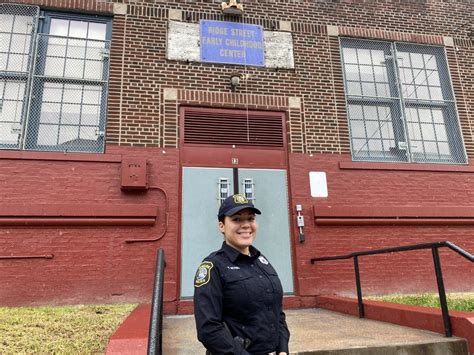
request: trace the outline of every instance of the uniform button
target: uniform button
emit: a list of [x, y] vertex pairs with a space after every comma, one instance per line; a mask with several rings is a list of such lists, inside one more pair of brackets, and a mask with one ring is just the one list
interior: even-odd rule
[[263, 276], [261, 275], [259, 275], [259, 278], [263, 278]]
[[251, 264], [251, 267], [254, 267], [254, 264]]
[[267, 292], [271, 292], [271, 290], [270, 289], [266, 289]]
[[242, 326], [242, 329], [245, 329], [245, 326]]

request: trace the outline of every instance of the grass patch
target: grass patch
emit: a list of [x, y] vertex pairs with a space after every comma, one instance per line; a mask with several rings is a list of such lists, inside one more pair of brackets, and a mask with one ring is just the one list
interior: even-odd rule
[[[366, 299], [388, 302], [428, 307], [440, 308], [440, 304], [438, 294], [425, 293], [427, 294], [405, 295], [397, 295], [375, 296], [366, 297]], [[451, 310], [474, 312], [474, 293], [453, 293], [447, 295], [448, 308]]]
[[131, 304], [122, 305], [85, 305], [54, 307], [0, 307], [0, 354], [38, 353], [61, 354], [91, 354], [104, 353], [109, 337], [118, 326], [137, 305]]

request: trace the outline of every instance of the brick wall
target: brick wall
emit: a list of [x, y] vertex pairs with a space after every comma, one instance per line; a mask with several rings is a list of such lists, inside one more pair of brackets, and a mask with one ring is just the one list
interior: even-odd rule
[[[470, 30], [472, 3], [465, 1], [452, 2], [436, 1], [314, 1], [274, 1], [246, 1], [243, 21], [263, 25], [266, 30], [278, 29], [279, 21], [291, 21], [295, 47], [295, 70], [282, 70], [246, 68], [250, 78], [245, 85], [246, 94], [300, 97], [305, 108], [301, 111], [299, 137], [291, 137], [304, 143], [304, 147], [296, 145], [294, 151], [348, 153], [348, 137], [338, 48], [336, 38], [327, 35], [327, 26], [337, 26], [340, 35], [391, 40], [413, 41], [418, 43], [441, 44], [443, 36], [454, 37], [458, 51], [449, 53], [449, 63], [454, 83], [467, 150], [471, 155], [473, 148], [472, 128], [469, 114], [472, 110], [472, 93], [469, 89], [469, 73], [458, 74], [461, 64], [472, 59], [472, 45], [467, 36]], [[166, 28], [170, 10], [180, 10], [182, 20], [196, 23], [201, 19], [224, 20], [217, 4], [204, 1], [156, 1], [152, 3], [135, 1], [108, 1], [10, 0], [10, 2], [40, 5], [44, 8], [114, 14], [107, 138], [109, 144], [152, 147], [163, 146], [176, 147], [177, 140], [169, 136], [178, 133], [162, 102], [162, 91], [166, 88], [228, 92], [229, 66], [166, 61]], [[116, 8], [125, 4], [127, 8], [124, 14]], [[473, 67], [467, 64], [463, 69]]]
[[[295, 70], [273, 69], [170, 61], [166, 60], [167, 21], [171, 10], [178, 10], [182, 20], [196, 23], [201, 19], [223, 20], [218, 3], [201, 0], [153, 1], [16, 0], [7, 2], [39, 5], [45, 9], [70, 10], [114, 16], [113, 23], [108, 109], [106, 157], [117, 155], [119, 161], [77, 161], [65, 159], [31, 158], [31, 152], [20, 156], [0, 152], [0, 196], [2, 203], [58, 205], [62, 203], [107, 205], [144, 204], [158, 206], [158, 219], [154, 226], [66, 226], [44, 227], [2, 226], [0, 230], [0, 256], [54, 255], [53, 259], [0, 259], [0, 277], [5, 286], [0, 289], [0, 303], [9, 305], [51, 303], [147, 301], [151, 295], [155, 251], [164, 246], [167, 257], [165, 297], [168, 302], [168, 312], [176, 312], [179, 282], [180, 168], [180, 105], [280, 111], [286, 113], [289, 160], [290, 206], [300, 202], [304, 206], [306, 243], [298, 243], [296, 227], [292, 231], [296, 294], [354, 293], [353, 266], [347, 262], [330, 262], [319, 266], [309, 265], [311, 257], [379, 247], [448, 239], [473, 252], [472, 226], [467, 225], [369, 226], [313, 225], [312, 206], [387, 206], [427, 208], [439, 206], [474, 206], [472, 165], [462, 169], [445, 167], [439, 171], [384, 169], [343, 169], [338, 163], [351, 161], [339, 48], [338, 35], [443, 45], [447, 36], [454, 40], [446, 48], [466, 150], [471, 160], [474, 155], [473, 118], [474, 106], [473, 43], [468, 37], [474, 11], [472, 2], [423, 0], [401, 1], [245, 1], [245, 22], [263, 25], [266, 30], [279, 30], [280, 21], [290, 21], [294, 43]], [[361, 259], [362, 282], [365, 292], [410, 292], [435, 288], [429, 251]], [[166, 189], [169, 205], [168, 229], [162, 240], [146, 243], [125, 243], [130, 238], [156, 238], [164, 231], [166, 203], [160, 190], [127, 193], [120, 190], [120, 160], [134, 156], [146, 157], [150, 164], [150, 183]], [[474, 279], [469, 264], [452, 253], [443, 251], [441, 255], [447, 290], [472, 290]], [[325, 199], [309, 197], [309, 171], [325, 171], [328, 176], [329, 197]], [[247, 78], [234, 94], [230, 91], [229, 76], [236, 69], [247, 72]]]
[[461, 126], [463, 131], [463, 135], [465, 142], [467, 152], [469, 157], [474, 156], [474, 139], [473, 130], [474, 124], [473, 120], [474, 106], [474, 76], [470, 73], [474, 67], [474, 42], [461, 39], [454, 40], [455, 50], [451, 52], [450, 58], [453, 58], [453, 62], [455, 61], [459, 70], [458, 72], [451, 71], [452, 80], [455, 81], [458, 89], [456, 93], [458, 110], [463, 123]]
[[[355, 295], [355, 279], [351, 260], [332, 261], [311, 265], [310, 258], [334, 255], [344, 255], [356, 251], [449, 240], [469, 251], [474, 250], [474, 241], [472, 237], [472, 225], [455, 225], [445, 220], [442, 225], [385, 225], [315, 225], [312, 207], [346, 207], [356, 215], [356, 210], [392, 207], [396, 209], [417, 208], [421, 216], [429, 208], [435, 216], [437, 209], [454, 206], [470, 208], [474, 203], [474, 194], [469, 192], [473, 180], [472, 173], [410, 171], [402, 170], [340, 169], [340, 161], [350, 161], [350, 157], [331, 156], [323, 154], [292, 154], [290, 158], [291, 188], [293, 204], [302, 204], [305, 221], [306, 242], [298, 244], [296, 227], [294, 231], [294, 244], [297, 257], [296, 264], [299, 291], [302, 295], [337, 292]], [[417, 292], [436, 289], [436, 282], [430, 250], [385, 255], [360, 257], [362, 285], [365, 293], [388, 293]], [[446, 288], [451, 292], [472, 289], [474, 278], [471, 263], [452, 251], [441, 249], [441, 256]], [[327, 173], [328, 189], [328, 198], [310, 198], [308, 188], [310, 171], [323, 171]]]
[[[94, 302], [145, 302], [150, 300], [156, 250], [161, 247], [165, 249], [167, 264], [165, 281], [167, 312], [177, 312], [180, 256], [179, 234], [180, 218], [179, 200], [179, 151], [175, 149], [108, 147], [109, 154], [124, 158], [143, 157], [149, 161], [149, 185], [165, 189], [168, 200], [168, 225], [166, 229], [166, 202], [162, 193], [158, 190], [124, 192], [120, 190], [120, 162], [73, 161], [40, 159], [0, 159], [0, 197], [4, 206], [11, 203], [45, 207], [45, 211], [57, 205], [70, 204], [78, 207], [93, 204], [97, 206], [154, 205], [158, 210], [158, 218], [154, 226], [105, 226], [101, 225], [59, 226], [2, 226], [0, 230], [0, 256], [29, 256], [54, 255], [53, 259], [0, 259], [0, 276], [5, 286], [0, 289], [1, 303], [5, 305]], [[297, 296], [330, 293], [354, 294], [353, 266], [349, 261], [341, 261], [312, 265], [308, 261], [313, 257], [347, 253], [355, 251], [433, 241], [449, 240], [471, 252], [474, 248], [471, 225], [447, 225], [389, 226], [373, 226], [314, 225], [313, 207], [346, 206], [353, 208], [402, 207], [436, 208], [446, 206], [471, 207], [474, 203], [474, 197], [469, 188], [472, 184], [472, 173], [377, 170], [364, 169], [360, 170], [341, 169], [339, 163], [351, 160], [337, 155], [293, 153], [289, 158], [291, 205], [302, 204], [306, 223], [305, 229], [306, 241], [299, 244], [297, 231], [293, 224], [291, 239], [294, 250], [295, 288]], [[385, 256], [362, 257], [360, 263], [364, 293], [414, 292], [435, 289], [436, 285], [432, 270], [432, 262], [429, 250]], [[442, 250], [441, 255], [446, 287], [449, 291], [471, 291], [474, 280], [469, 263], [453, 252]], [[308, 175], [310, 171], [323, 171], [327, 173], [329, 198], [310, 198]], [[127, 243], [131, 239], [157, 239], [149, 242]], [[449, 185], [449, 194], [444, 192]], [[297, 217], [292, 213], [292, 221]]]
[[[4, 286], [0, 290], [0, 301], [1, 305], [100, 302], [150, 301], [156, 252], [160, 247], [164, 248], [167, 260], [165, 300], [170, 301], [175, 300], [178, 275], [178, 232], [179, 224], [178, 205], [179, 178], [178, 151], [171, 149], [110, 148], [108, 156], [118, 157], [117, 162], [89, 161], [52, 160], [44, 152], [42, 158], [14, 159], [0, 158], [0, 198], [4, 207], [10, 204], [24, 204], [26, 210], [38, 210], [37, 217], [44, 221], [56, 206], [70, 206], [61, 215], [74, 215], [74, 211], [86, 206], [107, 207], [114, 206], [119, 210], [135, 206], [139, 217], [140, 205], [156, 206], [159, 214], [153, 226], [101, 225], [100, 218], [90, 215], [89, 222], [78, 225], [24, 226], [20, 224], [6, 225], [0, 222], [0, 278]], [[145, 191], [121, 191], [121, 158], [145, 157], [148, 161], [150, 186], [165, 189], [167, 200], [161, 190], [153, 188]], [[155, 239], [159, 237], [157, 241], [130, 243], [126, 241], [138, 239]], [[30, 257], [53, 254], [53, 259]], [[31, 258], [11, 259], [1, 259], [10, 256], [22, 256]], [[24, 216], [25, 221], [33, 216]], [[166, 206], [170, 209], [166, 217]]]
[[3, 0], [2, 3], [23, 4], [40, 6], [43, 9], [50, 9], [62, 11], [66, 11], [70, 10], [75, 11], [79, 10], [88, 13], [92, 12], [95, 13], [109, 14], [110, 16], [113, 12], [113, 2], [109, 1], [101, 0], [70, 0], [66, 1], [60, 0]]
[[[472, 151], [471, 123], [468, 117], [472, 107], [472, 95], [466, 88], [469, 75], [460, 75], [459, 58], [473, 47], [467, 38], [469, 28], [469, 10], [473, 5], [467, 2], [456, 2], [452, 4], [434, 1], [401, 2], [397, 1], [377, 2], [351, 1], [306, 3], [302, 1], [288, 2], [262, 2], [248, 1], [245, 6], [244, 22], [262, 24], [266, 30], [278, 29], [279, 21], [291, 21], [295, 55], [295, 70], [259, 68], [239, 68], [250, 74], [244, 88], [246, 94], [290, 96], [301, 98], [304, 108], [300, 117], [300, 130], [291, 139], [304, 142], [305, 146], [291, 151], [349, 153], [349, 148], [340, 59], [337, 37], [327, 35], [327, 26], [336, 27], [340, 35], [386, 40], [398, 40], [419, 43], [443, 45], [443, 36], [456, 38], [456, 50], [448, 47], [448, 58], [458, 103], [466, 102], [465, 106], [460, 106], [460, 115], [468, 153]], [[109, 110], [108, 141], [112, 144], [148, 146], [176, 146], [176, 141], [168, 136], [177, 133], [174, 121], [169, 119], [170, 115], [177, 115], [177, 110], [165, 114], [166, 106], [160, 102], [160, 93], [166, 88], [212, 91], [218, 93], [229, 93], [228, 79], [234, 67], [222, 65], [166, 61], [166, 23], [170, 9], [181, 11], [182, 20], [196, 23], [201, 19], [224, 20], [215, 3], [182, 1], [168, 2], [159, 1], [154, 4], [134, 2], [128, 6], [128, 13], [125, 17], [117, 16], [114, 25], [113, 49], [117, 56], [112, 58], [112, 77], [119, 81], [110, 83], [122, 89], [111, 90], [110, 99], [114, 104]], [[270, 5], [272, 9], [270, 19], [268, 12]]]

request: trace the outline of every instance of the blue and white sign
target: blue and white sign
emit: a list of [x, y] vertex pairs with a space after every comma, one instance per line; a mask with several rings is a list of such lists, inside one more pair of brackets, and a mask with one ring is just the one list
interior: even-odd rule
[[258, 66], [264, 66], [264, 47], [263, 30], [262, 26], [230, 22], [202, 20], [200, 23], [200, 39], [201, 61], [205, 62], [222, 63]]

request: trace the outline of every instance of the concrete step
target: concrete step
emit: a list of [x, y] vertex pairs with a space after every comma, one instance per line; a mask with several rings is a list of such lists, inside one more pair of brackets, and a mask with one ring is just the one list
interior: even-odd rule
[[[399, 326], [387, 323], [359, 318], [321, 309], [286, 310], [288, 325], [291, 333], [290, 344], [291, 354], [298, 355], [440, 355], [468, 355], [468, 349], [466, 340], [454, 337], [448, 338], [441, 334]], [[197, 340], [194, 320], [193, 316], [166, 316], [164, 320], [163, 339], [163, 354], [170, 355], [204, 354], [204, 348]]]

